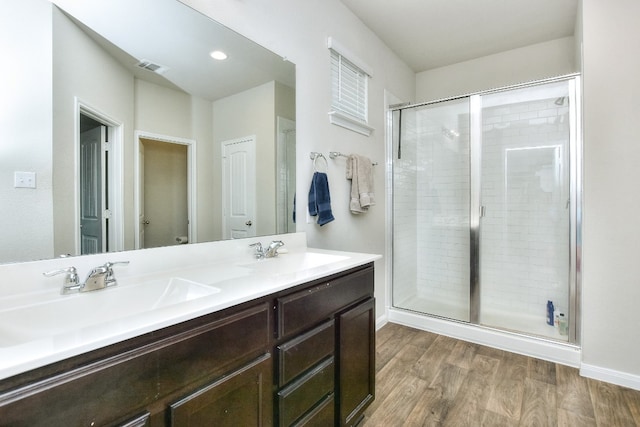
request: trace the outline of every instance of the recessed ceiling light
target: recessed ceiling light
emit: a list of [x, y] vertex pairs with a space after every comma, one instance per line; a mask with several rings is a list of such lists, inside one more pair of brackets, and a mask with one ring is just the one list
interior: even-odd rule
[[214, 59], [219, 60], [223, 60], [227, 59], [227, 54], [221, 51], [217, 50], [212, 52], [211, 51], [210, 56]]

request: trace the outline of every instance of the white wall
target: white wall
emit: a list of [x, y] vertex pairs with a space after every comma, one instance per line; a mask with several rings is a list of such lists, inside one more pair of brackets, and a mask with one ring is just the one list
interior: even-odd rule
[[416, 98], [418, 102], [433, 100], [455, 96], [551, 77], [578, 72], [580, 67], [575, 61], [575, 37], [567, 37], [508, 51], [423, 72], [416, 74]]
[[[53, 124], [53, 144], [54, 184], [55, 253], [49, 255], [68, 253], [75, 254], [76, 182], [76, 162], [75, 132], [77, 125], [75, 98], [94, 109], [120, 123], [125, 130], [122, 143], [124, 148], [125, 170], [131, 171], [133, 163], [132, 148], [134, 112], [134, 77], [110, 55], [101, 48], [65, 15], [54, 7], [53, 20], [53, 38], [53, 114], [55, 120]], [[126, 248], [132, 248], [133, 226], [133, 196], [132, 185], [125, 186], [125, 206], [124, 218], [128, 219], [124, 232], [131, 244], [124, 243]]]
[[[388, 90], [402, 100], [411, 101], [414, 96], [414, 73], [400, 60], [338, 0], [307, 1], [289, 0], [275, 0], [267, 2], [243, 2], [224, 0], [182, 0], [186, 3], [271, 50], [287, 58], [296, 64], [297, 148], [297, 193], [298, 231], [307, 231], [310, 246], [316, 247], [384, 254], [385, 248], [385, 188], [384, 89]], [[329, 178], [333, 213], [336, 220], [322, 227], [305, 223], [308, 190], [313, 170], [309, 155], [311, 151], [322, 151], [327, 157], [330, 150], [367, 155], [379, 164], [375, 170], [375, 184], [378, 204], [364, 215], [355, 217], [348, 211], [349, 183], [344, 177], [345, 169], [344, 159], [329, 160]], [[330, 124], [327, 115], [330, 104], [330, 60], [326, 42], [328, 36], [334, 37], [372, 67], [374, 74], [369, 87], [369, 121], [376, 131], [368, 138]], [[376, 278], [377, 316], [384, 315], [385, 302], [385, 260], [376, 263]]]
[[583, 0], [584, 72], [583, 78], [584, 126], [584, 177], [583, 318], [583, 373], [602, 377], [610, 375], [613, 382], [621, 372], [635, 380], [635, 388], [640, 388], [640, 341], [637, 334], [640, 329], [640, 284], [637, 271], [640, 236], [638, 221], [640, 202], [638, 186], [640, 179], [640, 136], [636, 125], [640, 116], [640, 80], [638, 76], [640, 57], [637, 52], [640, 41], [637, 19], [640, 14], [640, 2], [633, 0]]
[[[3, 87], [0, 97], [0, 219], [0, 234], [4, 242], [0, 245], [0, 260], [49, 258], [53, 253], [52, 172], [51, 167], [52, 118], [50, 112], [52, 100], [52, 80], [50, 71], [52, 66], [51, 40], [52, 22], [52, 6], [48, 0], [38, 0], [29, 2], [14, 2], [3, 6], [11, 9], [0, 14], [0, 50], [3, 60], [0, 75]], [[37, 189], [14, 188], [14, 171], [36, 172]], [[19, 146], [13, 143], [18, 140], [22, 142]]]

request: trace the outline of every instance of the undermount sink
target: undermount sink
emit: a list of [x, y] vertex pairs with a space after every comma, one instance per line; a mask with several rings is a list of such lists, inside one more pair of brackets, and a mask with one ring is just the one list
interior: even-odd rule
[[282, 254], [276, 257], [257, 260], [247, 263], [240, 264], [239, 267], [247, 268], [257, 273], [270, 274], [288, 274], [323, 266], [348, 259], [350, 257], [346, 256], [311, 252], [305, 252], [303, 253], [288, 253]]
[[178, 277], [172, 277], [168, 279], [159, 279], [137, 284], [125, 285], [87, 293], [67, 295], [59, 295], [51, 299], [0, 311], [0, 347], [5, 347], [80, 329], [91, 325], [102, 324], [138, 314], [189, 301], [220, 292], [220, 289]]

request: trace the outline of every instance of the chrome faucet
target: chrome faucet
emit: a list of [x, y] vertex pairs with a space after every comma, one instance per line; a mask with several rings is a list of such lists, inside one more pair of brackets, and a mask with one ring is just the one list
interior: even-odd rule
[[265, 251], [265, 258], [269, 258], [278, 256], [278, 248], [284, 246], [284, 242], [283, 242], [279, 240], [275, 240], [270, 243], [268, 247]]
[[278, 254], [278, 249], [285, 244], [279, 240], [273, 240], [266, 249], [259, 241], [248, 246], [255, 247], [255, 252], [254, 254], [256, 259], [260, 259], [276, 257]]
[[51, 277], [60, 274], [66, 274], [63, 286], [61, 293], [64, 295], [77, 292], [87, 292], [106, 288], [117, 284], [112, 268], [114, 265], [121, 264], [127, 265], [130, 261], [122, 261], [118, 262], [108, 262], [101, 266], [93, 268], [88, 274], [84, 283], [80, 283], [76, 268], [74, 266], [66, 268], [43, 273], [44, 276]]

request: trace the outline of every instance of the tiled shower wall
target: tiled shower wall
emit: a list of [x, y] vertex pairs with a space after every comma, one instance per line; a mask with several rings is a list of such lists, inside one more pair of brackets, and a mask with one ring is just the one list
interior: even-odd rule
[[418, 241], [418, 278], [417, 283], [418, 295], [425, 298], [446, 301], [451, 305], [462, 307], [469, 307], [470, 260], [469, 201], [470, 188], [469, 179], [469, 123], [468, 106], [464, 113], [460, 113], [446, 121], [424, 121], [418, 144], [418, 186], [416, 203], [418, 207], [417, 229]]
[[552, 300], [556, 307], [567, 313], [570, 257], [569, 164], [569, 117], [568, 100], [555, 98], [487, 108], [482, 111], [482, 204], [487, 209], [481, 224], [481, 274], [482, 312], [512, 312], [525, 313], [544, 318], [547, 300]]
[[[568, 106], [556, 104], [554, 99], [487, 108], [483, 112], [482, 204], [486, 207], [486, 215], [482, 220], [481, 258], [482, 310], [530, 314], [541, 318], [545, 316], [546, 301], [551, 298], [566, 314], [568, 295], [569, 242], [568, 181]], [[469, 115], [462, 113], [444, 120], [429, 120], [430, 111], [417, 110], [410, 115], [403, 111], [402, 160], [394, 159], [394, 304], [417, 297], [462, 306], [468, 305], [470, 236], [469, 223]], [[556, 180], [561, 177], [562, 184], [556, 187]]]

